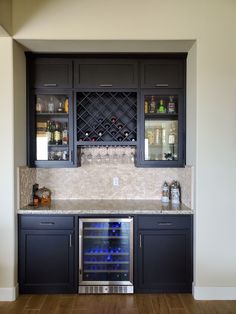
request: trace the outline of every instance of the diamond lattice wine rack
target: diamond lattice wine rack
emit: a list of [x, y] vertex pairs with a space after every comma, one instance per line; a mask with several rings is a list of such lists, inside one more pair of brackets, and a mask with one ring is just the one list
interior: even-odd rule
[[94, 145], [136, 145], [137, 131], [137, 93], [135, 92], [120, 91], [104, 92], [86, 92], [77, 92], [77, 145], [81, 146]]

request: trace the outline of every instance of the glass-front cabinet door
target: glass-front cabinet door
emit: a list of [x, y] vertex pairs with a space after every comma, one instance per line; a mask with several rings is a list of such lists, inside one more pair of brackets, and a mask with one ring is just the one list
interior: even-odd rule
[[72, 97], [70, 93], [56, 92], [39, 92], [32, 94], [32, 104], [33, 102], [32, 114], [35, 118], [32, 127], [34, 130], [30, 134], [34, 134], [32, 151], [31, 152], [31, 166], [54, 167], [64, 167], [73, 165], [73, 138]]
[[182, 93], [181, 91], [169, 89], [163, 90], [148, 90], [142, 92], [141, 101], [141, 110], [140, 115], [141, 119], [140, 124], [140, 140], [141, 138], [139, 157], [139, 163], [138, 165], [150, 167], [179, 167], [184, 166], [185, 148], [184, 150], [185, 122], [185, 118], [184, 101]]

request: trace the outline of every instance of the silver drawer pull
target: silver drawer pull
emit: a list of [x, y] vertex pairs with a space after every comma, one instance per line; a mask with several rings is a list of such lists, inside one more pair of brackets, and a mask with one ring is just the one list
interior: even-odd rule
[[101, 84], [98, 86], [103, 87], [112, 87], [114, 85], [110, 84]]
[[170, 85], [166, 84], [157, 84], [154, 86], [159, 87], [168, 87]]
[[56, 223], [54, 222], [40, 222], [40, 225], [54, 225]]
[[160, 226], [170, 226], [173, 224], [170, 222], [161, 222], [157, 224]]
[[140, 233], [139, 238], [139, 247], [141, 250], [142, 246], [142, 235]]
[[70, 233], [69, 240], [69, 246], [71, 249], [72, 245], [72, 235]]
[[58, 85], [55, 83], [47, 83], [43, 84], [45, 87], [55, 87]]

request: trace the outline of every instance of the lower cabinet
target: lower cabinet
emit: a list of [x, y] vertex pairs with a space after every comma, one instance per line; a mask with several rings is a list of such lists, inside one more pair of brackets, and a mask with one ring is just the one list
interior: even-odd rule
[[32, 216], [19, 215], [19, 285], [20, 293], [71, 293], [76, 292], [75, 267], [75, 225], [74, 217], [40, 216], [30, 215]]
[[138, 217], [138, 226], [137, 230], [138, 234], [137, 249], [136, 247], [137, 259], [136, 272], [137, 276], [136, 281], [136, 292], [191, 292], [192, 288], [192, 215], [155, 215], [141, 216]]

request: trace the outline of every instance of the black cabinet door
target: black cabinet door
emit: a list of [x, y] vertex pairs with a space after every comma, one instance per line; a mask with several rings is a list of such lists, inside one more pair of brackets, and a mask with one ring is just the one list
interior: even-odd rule
[[[139, 122], [138, 136], [139, 138], [139, 144], [137, 148], [137, 153], [136, 166], [141, 167], [184, 167], [185, 163], [186, 147], [186, 139], [185, 126], [186, 122], [185, 113], [185, 99], [183, 91], [180, 89], [143, 89], [141, 92], [141, 99], [138, 110]], [[162, 113], [160, 109], [162, 105]]]
[[171, 230], [147, 231], [141, 230], [139, 235], [140, 237], [139, 260], [138, 266], [139, 268], [138, 289], [142, 291], [159, 292], [190, 292], [192, 283], [191, 277], [191, 256], [190, 235], [190, 231], [182, 230]]
[[74, 72], [75, 78], [75, 87], [86, 88], [102, 88], [100, 89], [109, 88], [137, 88], [137, 83], [138, 79], [137, 74], [137, 62], [133, 60], [125, 59], [126, 60], [100, 59], [88, 59], [84, 60], [79, 60], [75, 61], [75, 68]]
[[141, 63], [141, 87], [144, 88], [183, 88], [185, 79], [184, 73], [185, 69], [185, 61], [180, 59], [181, 60], [175, 59], [163, 59], [155, 60], [149, 59], [151, 60], [146, 60]]
[[33, 63], [33, 78], [32, 87], [39, 88], [72, 88], [72, 60], [55, 58], [37, 58]]
[[20, 293], [69, 293], [75, 292], [74, 273], [74, 261], [75, 255], [74, 242], [74, 232], [71, 230], [20, 230], [19, 253], [19, 277]]

